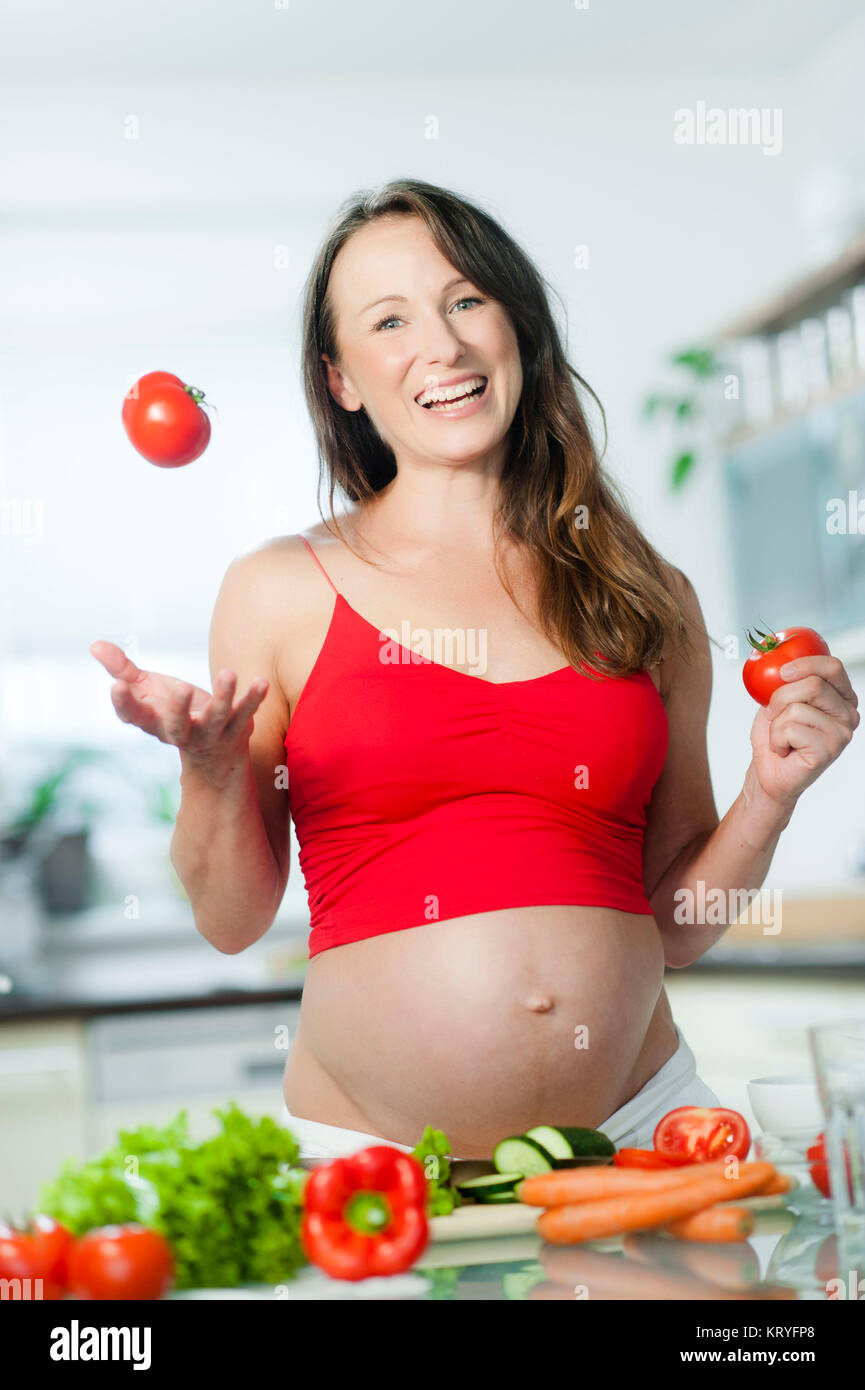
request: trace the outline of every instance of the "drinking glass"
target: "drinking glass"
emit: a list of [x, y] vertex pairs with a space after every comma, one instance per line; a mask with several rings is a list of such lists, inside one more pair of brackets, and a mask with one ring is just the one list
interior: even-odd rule
[[831, 1193], [839, 1245], [844, 1254], [842, 1268], [849, 1273], [857, 1271], [857, 1279], [865, 1274], [865, 1018], [861, 1017], [812, 1026], [808, 1031], [817, 1084], [825, 1119], [825, 1137]]

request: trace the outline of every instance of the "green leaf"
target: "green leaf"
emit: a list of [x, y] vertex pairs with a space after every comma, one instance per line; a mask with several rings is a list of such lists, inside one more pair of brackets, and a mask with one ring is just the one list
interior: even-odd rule
[[686, 367], [693, 371], [695, 375], [702, 378], [710, 376], [721, 370], [721, 365], [712, 349], [694, 347], [685, 350], [681, 350], [672, 355], [670, 360], [673, 365]]
[[674, 490], [681, 488], [694, 465], [696, 455], [691, 451], [686, 451], [679, 454], [673, 462], [671, 473], [671, 485]]
[[672, 403], [674, 398], [666, 394], [656, 392], [651, 394], [645, 398], [642, 409], [643, 413], [646, 418], [653, 418], [660, 409], [668, 409]]
[[216, 1112], [222, 1132], [198, 1145], [189, 1139], [186, 1115], [181, 1111], [168, 1125], [120, 1132], [116, 1144], [102, 1156], [84, 1163], [68, 1162], [57, 1179], [43, 1188], [39, 1205], [79, 1235], [96, 1226], [141, 1220], [161, 1231], [171, 1245], [176, 1263], [176, 1288], [232, 1286], [245, 1282], [280, 1283], [307, 1261], [300, 1240], [303, 1191], [308, 1174], [296, 1166], [300, 1151], [293, 1135], [267, 1115], [256, 1121], [233, 1104]]

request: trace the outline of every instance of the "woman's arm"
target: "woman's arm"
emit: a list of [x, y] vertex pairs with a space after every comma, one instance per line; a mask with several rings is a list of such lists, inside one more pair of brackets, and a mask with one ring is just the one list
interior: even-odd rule
[[[803, 658], [805, 680], [798, 670], [756, 715], [751, 733], [752, 757], [741, 791], [721, 822], [715, 809], [706, 750], [706, 727], [711, 691], [711, 658], [701, 610], [691, 583], [676, 570], [688, 624], [696, 649], [687, 660], [678, 653], [663, 663], [670, 739], [667, 761], [654, 790], [647, 817], [643, 864], [647, 894], [661, 932], [667, 966], [685, 967], [706, 952], [749, 904], [765, 880], [781, 832], [788, 824], [799, 795], [840, 753], [858, 724], [857, 702], [842, 664], [832, 657]], [[778, 931], [771, 902], [761, 915], [767, 935]]]
[[275, 674], [272, 626], [274, 586], [285, 579], [271, 572], [272, 560], [267, 553], [253, 552], [234, 561], [227, 572], [216, 601], [210, 632], [210, 675], [215, 689], [217, 674], [225, 668], [235, 673], [239, 689], [261, 676], [268, 678], [268, 691], [256, 712], [247, 751], [227, 773], [211, 779], [181, 756], [181, 801], [169, 856], [189, 897], [197, 929], [222, 953], [238, 953], [259, 939], [271, 925], [284, 895], [289, 871], [289, 824], [288, 793], [279, 770], [284, 761], [283, 740], [289, 717], [287, 703]]

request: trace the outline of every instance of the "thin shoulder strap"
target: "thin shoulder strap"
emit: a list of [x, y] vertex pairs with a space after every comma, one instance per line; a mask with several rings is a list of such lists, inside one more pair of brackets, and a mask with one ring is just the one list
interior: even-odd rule
[[305, 537], [301, 535], [300, 538], [306, 546], [310, 554], [335, 593], [339, 593], [314, 551]]

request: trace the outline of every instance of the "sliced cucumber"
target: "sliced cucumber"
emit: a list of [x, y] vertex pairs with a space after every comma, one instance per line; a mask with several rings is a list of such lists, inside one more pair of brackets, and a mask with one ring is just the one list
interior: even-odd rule
[[572, 1156], [568, 1158], [557, 1158], [553, 1160], [553, 1169], [561, 1169], [611, 1165], [614, 1160], [613, 1155], [594, 1155], [592, 1156]]
[[600, 1131], [586, 1128], [572, 1127], [556, 1127], [556, 1132], [562, 1136], [570, 1146], [570, 1150], [573, 1156], [578, 1157], [614, 1156], [615, 1152], [615, 1147], [607, 1135]]
[[568, 1140], [562, 1131], [549, 1125], [539, 1125], [526, 1132], [526, 1137], [534, 1140], [541, 1145], [554, 1159], [567, 1158], [573, 1157], [574, 1152]]
[[552, 1155], [536, 1140], [525, 1135], [515, 1135], [502, 1140], [496, 1147], [493, 1154], [494, 1163], [500, 1173], [518, 1172], [523, 1178], [552, 1170], [554, 1165]]
[[480, 1202], [484, 1202], [503, 1199], [512, 1200], [515, 1186], [524, 1177], [521, 1173], [514, 1171], [483, 1176], [467, 1180], [458, 1185], [458, 1191], [464, 1196]]

